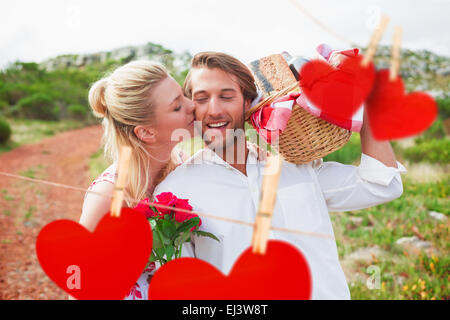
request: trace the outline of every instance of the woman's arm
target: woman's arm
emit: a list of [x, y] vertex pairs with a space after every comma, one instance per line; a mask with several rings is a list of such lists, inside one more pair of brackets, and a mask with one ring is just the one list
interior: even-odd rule
[[[98, 223], [106, 213], [108, 213], [110, 209], [111, 199], [106, 196], [102, 196], [92, 193], [87, 193], [84, 201], [81, 215], [79, 223], [85, 227], [91, 232], [93, 232]], [[99, 193], [107, 195], [112, 195], [113, 190], [114, 186], [111, 182], [105, 181], [101, 181], [93, 186], [90, 190]], [[77, 300], [69, 295], [67, 300]]]
[[91, 190], [98, 193], [104, 194], [107, 196], [102, 196], [92, 193], [88, 193], [83, 204], [82, 212], [79, 223], [88, 229], [89, 231], [93, 232], [96, 226], [103, 216], [110, 210], [111, 198], [107, 197], [112, 195], [113, 190], [114, 186], [112, 183], [105, 181], [101, 181], [93, 186]]

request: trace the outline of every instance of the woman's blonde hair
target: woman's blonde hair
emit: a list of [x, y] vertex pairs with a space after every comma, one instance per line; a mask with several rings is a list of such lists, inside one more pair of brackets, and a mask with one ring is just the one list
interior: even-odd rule
[[[103, 118], [102, 123], [104, 130], [103, 139], [105, 155], [113, 162], [118, 162], [120, 146], [130, 146], [132, 150], [128, 174], [128, 180], [125, 195], [132, 199], [140, 200], [152, 197], [148, 193], [150, 172], [149, 163], [149, 154], [141, 140], [134, 134], [134, 128], [139, 125], [147, 125], [154, 120], [154, 103], [151, 98], [152, 90], [163, 80], [170, 76], [162, 64], [148, 61], [132, 61], [118, 68], [111, 74], [94, 83], [89, 92], [89, 103], [96, 117]], [[167, 174], [168, 167], [172, 167], [174, 163], [170, 161], [154, 185], [161, 180], [162, 176]], [[127, 199], [126, 202], [129, 207], [136, 205], [134, 201]]]

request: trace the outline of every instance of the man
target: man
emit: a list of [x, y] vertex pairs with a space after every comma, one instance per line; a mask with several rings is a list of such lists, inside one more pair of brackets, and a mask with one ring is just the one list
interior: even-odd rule
[[[168, 191], [182, 198], [188, 198], [195, 211], [207, 213], [254, 223], [259, 201], [260, 189], [265, 161], [254, 145], [246, 143], [242, 136], [244, 129], [244, 114], [257, 94], [252, 75], [246, 66], [233, 57], [222, 53], [204, 52], [195, 56], [184, 86], [185, 94], [195, 102], [197, 124], [207, 147], [199, 151], [176, 169], [155, 189], [155, 194]], [[403, 189], [400, 173], [407, 170], [396, 160], [389, 143], [374, 141], [366, 120], [360, 133], [362, 152], [360, 167], [332, 162], [323, 162], [322, 159], [301, 165], [284, 162], [282, 169], [273, 217], [273, 226], [329, 235], [334, 236], [328, 211], [345, 211], [362, 209], [390, 201], [401, 196]], [[271, 231], [270, 238], [284, 240], [296, 246], [305, 255], [312, 273], [313, 299], [350, 299], [350, 294], [339, 260], [335, 240], [299, 234]], [[205, 237], [193, 237], [192, 253], [195, 257], [209, 262], [227, 275], [239, 255], [250, 246], [253, 229], [248, 226], [202, 217], [201, 229], [215, 234], [221, 242]]]

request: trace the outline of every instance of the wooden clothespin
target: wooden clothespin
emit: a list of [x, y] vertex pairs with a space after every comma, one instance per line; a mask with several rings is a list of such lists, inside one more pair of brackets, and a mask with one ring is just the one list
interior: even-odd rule
[[381, 38], [386, 28], [389, 21], [389, 19], [387, 16], [383, 16], [378, 26], [375, 30], [369, 43], [368, 48], [364, 55], [363, 59], [360, 64], [364, 67], [366, 67], [373, 58], [376, 52], [376, 49]]
[[391, 81], [395, 81], [397, 77], [399, 71], [400, 65], [400, 51], [402, 35], [402, 27], [400, 26], [396, 26], [393, 37], [393, 41], [391, 54], [390, 67], [390, 73], [389, 80]]
[[271, 155], [267, 160], [262, 183], [259, 207], [255, 221], [252, 243], [253, 253], [265, 254], [266, 250], [274, 207], [275, 205], [279, 179], [282, 165], [282, 155]]
[[125, 146], [120, 148], [119, 160], [117, 168], [118, 177], [115, 184], [113, 192], [111, 204], [110, 211], [111, 216], [116, 217], [120, 217], [124, 195], [124, 190], [126, 183], [131, 155], [131, 151], [132, 151], [131, 147]]

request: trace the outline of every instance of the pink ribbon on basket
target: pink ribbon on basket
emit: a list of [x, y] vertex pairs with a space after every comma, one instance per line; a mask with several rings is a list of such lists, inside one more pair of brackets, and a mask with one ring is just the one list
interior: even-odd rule
[[[253, 126], [261, 137], [269, 144], [277, 140], [280, 134], [285, 130], [292, 111], [292, 107], [296, 104], [311, 114], [326, 121], [348, 130], [359, 132], [362, 126], [363, 116], [363, 106], [349, 119], [340, 118], [330, 115], [316, 107], [307, 99], [305, 95], [300, 92], [294, 92], [276, 99], [270, 104], [263, 106], [253, 113], [250, 118]], [[331, 47], [325, 44], [321, 44], [316, 49], [319, 54], [319, 58], [323, 59], [337, 67], [345, 56], [349, 57], [356, 56], [360, 50], [354, 48], [340, 51], [332, 50]]]

